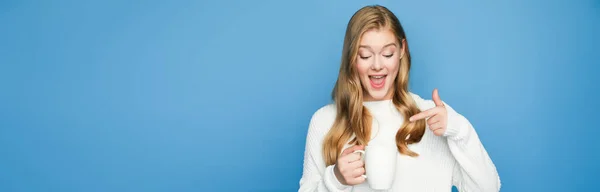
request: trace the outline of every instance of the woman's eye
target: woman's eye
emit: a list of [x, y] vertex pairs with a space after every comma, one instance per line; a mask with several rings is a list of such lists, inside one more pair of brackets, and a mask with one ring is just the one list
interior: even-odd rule
[[391, 58], [393, 55], [394, 54], [391, 54], [387, 55], [382, 55], [387, 58]]
[[365, 60], [371, 57], [372, 56], [358, 56], [362, 59]]

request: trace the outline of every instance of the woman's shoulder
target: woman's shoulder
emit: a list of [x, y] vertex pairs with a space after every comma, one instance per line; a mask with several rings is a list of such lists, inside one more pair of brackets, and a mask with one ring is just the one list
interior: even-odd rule
[[312, 121], [316, 121], [333, 120], [335, 119], [337, 111], [335, 104], [331, 103], [321, 107], [313, 113], [311, 120]]
[[420, 96], [412, 92], [409, 92], [409, 94], [412, 98], [416, 104], [419, 109], [424, 110], [426, 110], [435, 107], [435, 102], [434, 104], [433, 100], [424, 99]]
[[328, 132], [335, 120], [337, 111], [335, 104], [331, 103], [321, 107], [313, 113], [310, 122], [309, 132], [312, 132], [319, 133], [319, 135], [322, 135]]

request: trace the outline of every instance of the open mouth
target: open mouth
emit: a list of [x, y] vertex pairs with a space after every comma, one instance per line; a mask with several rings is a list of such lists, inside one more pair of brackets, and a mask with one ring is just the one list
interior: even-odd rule
[[372, 87], [377, 89], [382, 88], [385, 84], [385, 80], [387, 76], [388, 75], [370, 75], [369, 77]]

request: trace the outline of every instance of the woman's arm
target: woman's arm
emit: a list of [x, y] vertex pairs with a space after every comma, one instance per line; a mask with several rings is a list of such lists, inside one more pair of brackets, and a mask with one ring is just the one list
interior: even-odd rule
[[500, 187], [500, 180], [496, 169], [487, 152], [483, 146], [477, 134], [469, 121], [441, 100], [436, 90], [433, 91], [433, 100], [425, 100], [414, 94], [411, 95], [419, 107], [423, 112], [411, 117], [411, 121], [427, 118], [428, 129], [432, 129], [435, 135], [446, 137], [449, 148], [456, 162], [453, 172], [453, 185], [457, 186], [460, 191], [477, 191], [482, 192], [499, 191]]
[[299, 192], [334, 192], [350, 191], [352, 187], [341, 184], [337, 179], [333, 171], [334, 165], [326, 166], [322, 154], [322, 144], [324, 137], [327, 133], [335, 117], [335, 108], [331, 104], [320, 109], [312, 116], [307, 135], [304, 156], [303, 173], [300, 182]]
[[450, 150], [456, 161], [456, 163], [453, 174], [453, 184], [461, 191], [470, 191], [493, 192], [499, 191], [501, 185], [498, 173], [495, 166], [492, 161], [480, 140], [475, 130], [469, 121], [464, 117], [456, 112], [450, 106], [445, 105], [448, 112], [448, 124], [447, 129], [444, 135], [447, 139]]

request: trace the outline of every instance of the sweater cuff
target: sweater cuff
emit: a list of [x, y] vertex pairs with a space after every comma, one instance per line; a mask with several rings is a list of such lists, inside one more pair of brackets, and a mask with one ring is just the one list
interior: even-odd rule
[[345, 185], [340, 182], [339, 181], [336, 177], [334, 171], [334, 166], [336, 165], [331, 165], [327, 167], [325, 171], [324, 181], [327, 188], [331, 191], [349, 191], [349, 190], [351, 186]]
[[447, 127], [444, 136], [449, 138], [450, 139], [457, 140], [463, 138], [467, 131], [468, 127], [468, 123], [465, 118], [450, 107], [449, 105], [445, 104], [448, 116], [447, 123]]

